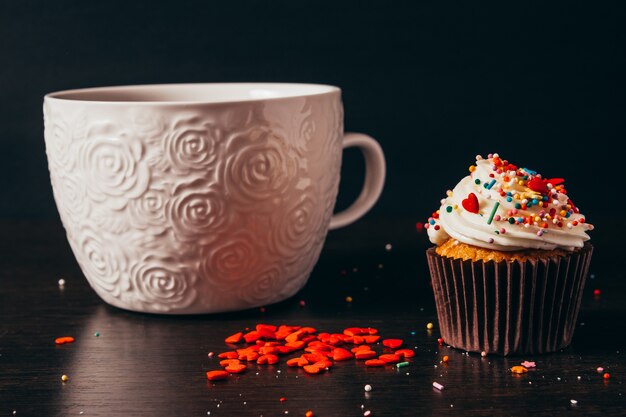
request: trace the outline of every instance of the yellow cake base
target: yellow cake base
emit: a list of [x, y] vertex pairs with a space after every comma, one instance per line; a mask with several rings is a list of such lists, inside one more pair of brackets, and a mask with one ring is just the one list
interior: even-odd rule
[[522, 261], [544, 259], [567, 256], [570, 252], [561, 249], [547, 250], [536, 249], [516, 251], [500, 251], [482, 248], [458, 242], [454, 239], [449, 239], [435, 249], [436, 253], [441, 256], [456, 259], [476, 261], [484, 261], [505, 262]]

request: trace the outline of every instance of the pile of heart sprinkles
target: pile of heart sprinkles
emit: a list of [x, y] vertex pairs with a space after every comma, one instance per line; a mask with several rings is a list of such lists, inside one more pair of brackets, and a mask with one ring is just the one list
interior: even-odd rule
[[[257, 324], [255, 329], [246, 333], [238, 332], [226, 338], [224, 343], [236, 349], [219, 353], [220, 363], [223, 369], [207, 371], [207, 378], [211, 381], [224, 380], [231, 374], [238, 374], [247, 371], [247, 362], [255, 362], [261, 365], [271, 365], [279, 363], [283, 356], [301, 353], [286, 360], [288, 366], [301, 368], [308, 374], [315, 375], [326, 371], [336, 362], [351, 360], [363, 360], [366, 367], [380, 367], [394, 364], [398, 369], [409, 364], [405, 359], [415, 357], [415, 352], [410, 349], [402, 348], [403, 339], [381, 339], [377, 329], [369, 327], [365, 328], [357, 327], [346, 328], [342, 333], [318, 333], [315, 328], [298, 326]], [[372, 345], [381, 341], [386, 353], [377, 354]], [[244, 342], [247, 347], [235, 348]]]

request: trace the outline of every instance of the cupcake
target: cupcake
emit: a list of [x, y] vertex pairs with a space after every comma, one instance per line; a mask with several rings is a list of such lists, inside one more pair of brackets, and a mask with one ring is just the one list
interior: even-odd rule
[[475, 165], [469, 167], [470, 174], [461, 180], [441, 201], [441, 206], [428, 220], [426, 227], [430, 241], [437, 246], [426, 250], [442, 338], [451, 346], [468, 351], [505, 355], [555, 352], [569, 345], [573, 335], [593, 248], [586, 233], [593, 228], [568, 196], [562, 178], [545, 178], [536, 171], [514, 165], [497, 154], [489, 154], [487, 159], [477, 156]]

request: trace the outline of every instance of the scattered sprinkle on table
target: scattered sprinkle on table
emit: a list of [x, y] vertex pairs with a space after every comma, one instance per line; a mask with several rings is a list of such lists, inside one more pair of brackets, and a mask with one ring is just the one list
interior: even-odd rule
[[99, 332], [95, 332], [94, 335], [95, 337], [99, 337], [100, 335], [100, 333]]
[[65, 279], [62, 278], [58, 280], [58, 286], [60, 287], [64, 287], [66, 283]]
[[573, 399], [571, 399], [570, 402], [572, 405], [576, 405], [578, 402], [577, 400]]
[[434, 326], [432, 322], [431, 324], [430, 321], [426, 326], [426, 327], [428, 330], [432, 330]]
[[347, 296], [345, 299], [346, 302], [351, 303], [353, 300], [354, 299], [350, 296]]
[[367, 393], [368, 392], [372, 391], [372, 386], [368, 384], [364, 386], [364, 389]]
[[520, 364], [526, 368], [532, 368], [536, 367], [536, 363], [532, 361], [525, 361]]
[[207, 372], [207, 378], [209, 381], [213, 381], [226, 379], [229, 375], [229, 372], [221, 370], [215, 370]]
[[61, 376], [61, 378], [62, 382], [66, 382], [70, 379], [69, 378], [68, 376], [64, 374], [64, 375]]
[[[304, 350], [300, 355], [286, 360], [287, 366], [300, 368], [309, 375], [316, 375], [329, 370], [335, 362], [340, 362], [352, 359], [365, 360], [364, 365], [368, 367], [387, 367], [396, 363], [397, 368], [407, 366], [410, 362], [405, 359], [415, 357], [415, 352], [411, 349], [399, 349], [403, 344], [403, 339], [382, 339], [383, 348], [391, 349], [393, 353], [386, 350], [377, 353], [372, 346], [382, 338], [377, 329], [370, 327], [347, 327], [340, 333], [318, 332], [315, 328], [304, 326], [258, 324], [253, 328], [247, 328], [243, 331], [232, 334], [224, 339], [225, 343], [233, 349], [217, 354], [223, 369], [207, 372], [207, 378], [212, 381], [227, 378], [229, 373], [244, 373], [248, 367], [246, 362], [255, 362], [259, 365], [272, 365], [281, 362], [280, 356], [287, 355]], [[235, 348], [239, 343], [247, 343], [246, 347]], [[209, 352], [209, 357], [213, 357], [213, 352]], [[353, 345], [350, 349], [347, 345]]]
[[482, 351], [481, 353], [481, 357], [485, 357], [487, 356], [487, 352], [486, 351]]
[[527, 373], [528, 371], [528, 369], [523, 366], [514, 366], [510, 369], [512, 373], [519, 374]]
[[441, 384], [437, 382], [433, 382], [433, 387], [441, 391], [442, 390], [444, 389], [444, 386]]
[[63, 337], [59, 337], [55, 339], [55, 343], [58, 345], [69, 343], [73, 343], [75, 340], [73, 337], [69, 336], [65, 336]]

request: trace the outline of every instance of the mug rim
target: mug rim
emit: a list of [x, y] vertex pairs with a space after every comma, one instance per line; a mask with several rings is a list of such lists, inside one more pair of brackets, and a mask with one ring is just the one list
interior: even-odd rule
[[[341, 93], [341, 88], [332, 85], [311, 83], [241, 82], [228, 82], [224, 83], [172, 83], [120, 85], [61, 90], [49, 93], [44, 96], [44, 101], [64, 103], [101, 104], [112, 105], [148, 105], [153, 106], [170, 105], [202, 105], [248, 103], [283, 100], [303, 97], [320, 96], [336, 93]], [[220, 98], [216, 96], [212, 99], [208, 97], [204, 99], [138, 99], [141, 94], [148, 96], [158, 94], [180, 94], [181, 88], [186, 93], [200, 95], [212, 89], [215, 94], [220, 89], [230, 90], [231, 94], [225, 94]], [[248, 92], [248, 96], [236, 97], [235, 90], [240, 95], [244, 92]], [[202, 93], [196, 92], [198, 88], [204, 89]], [[133, 94], [137, 95], [137, 99], [130, 99]], [[125, 93], [128, 98], [123, 100]]]

